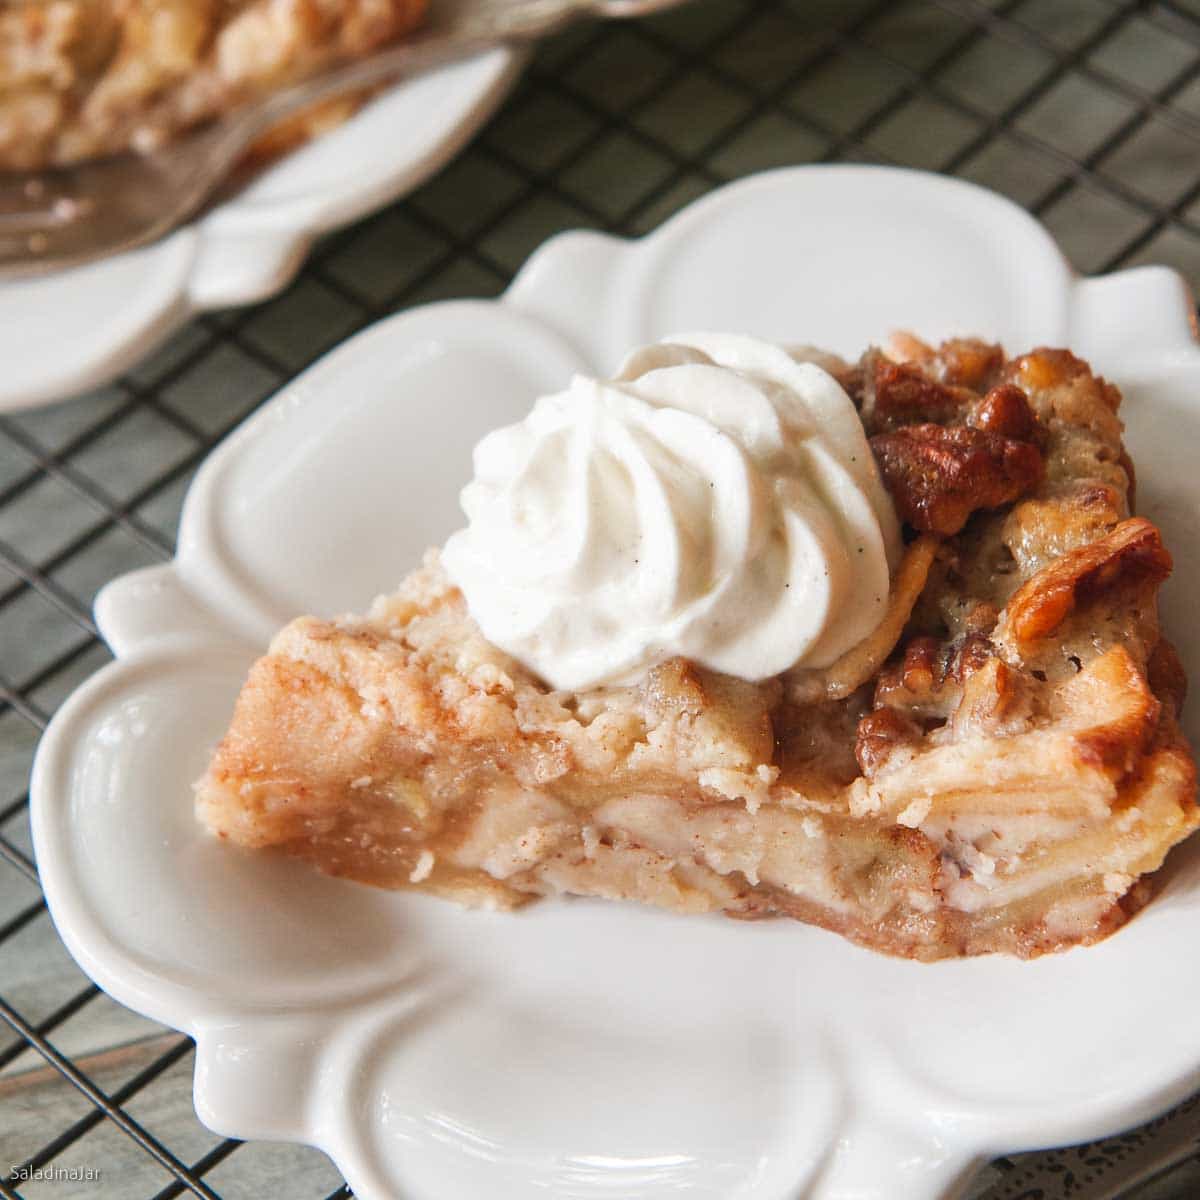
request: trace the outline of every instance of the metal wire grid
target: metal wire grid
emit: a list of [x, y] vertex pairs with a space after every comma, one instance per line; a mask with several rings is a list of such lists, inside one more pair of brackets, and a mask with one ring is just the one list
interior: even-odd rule
[[[1194, 0], [939, 0], [842, 4], [832, 0], [710, 0], [648, 22], [577, 29], [543, 46], [511, 100], [472, 147], [441, 178], [367, 222], [324, 240], [289, 293], [266, 306], [200, 318], [144, 364], [98, 395], [38, 414], [0, 418], [0, 762], [0, 781], [25, 779], [34, 741], [63, 695], [107, 658], [89, 613], [95, 588], [117, 571], [171, 557], [179, 500], [200, 460], [258, 403], [331, 344], [388, 312], [446, 294], [494, 294], [505, 286], [527, 251], [556, 229], [578, 225], [637, 235], [701, 192], [758, 167], [798, 161], [886, 161], [931, 167], [1006, 189], [1056, 230], [1083, 269], [1106, 272], [1146, 257], [1170, 260], [1195, 277], [1200, 271], [1200, 10]], [[53, 939], [26, 833], [28, 795], [21, 782], [0, 795], [0, 870], [22, 877], [32, 897], [0, 916], [0, 1018], [14, 1036], [0, 1048], [0, 1072], [32, 1050], [88, 1101], [84, 1114], [56, 1129], [0, 1179], [0, 1196], [19, 1197], [30, 1172], [49, 1165], [97, 1126], [112, 1124], [169, 1177], [155, 1197], [222, 1195], [207, 1178], [241, 1143], [223, 1139], [196, 1158], [179, 1153], [129, 1113], [130, 1101], [192, 1052], [188, 1038], [163, 1034], [160, 1051], [134, 1075], [106, 1091], [50, 1037], [97, 1001], [98, 989], [82, 985], [47, 1013], [28, 1018], [8, 995], [3, 953], [26, 930]], [[57, 529], [64, 506], [78, 518]]]

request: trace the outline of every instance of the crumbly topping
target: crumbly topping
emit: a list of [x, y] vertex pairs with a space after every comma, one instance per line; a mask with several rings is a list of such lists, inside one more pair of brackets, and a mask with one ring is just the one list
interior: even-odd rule
[[[160, 0], [26, 0], [0, 14], [0, 170], [29, 170], [129, 149], [150, 150], [181, 131], [336, 62], [361, 55], [413, 28], [423, 15], [425, 0]], [[316, 129], [327, 121], [330, 108], [323, 105], [312, 113]], [[288, 140], [297, 140], [294, 124]]]

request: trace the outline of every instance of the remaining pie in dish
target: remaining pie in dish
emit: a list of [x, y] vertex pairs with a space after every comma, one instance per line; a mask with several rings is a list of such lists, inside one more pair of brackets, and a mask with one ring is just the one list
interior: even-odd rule
[[1028, 957], [1105, 937], [1148, 900], [1165, 854], [1198, 824], [1194, 764], [1177, 722], [1186, 680], [1176, 653], [1159, 632], [1156, 595], [1172, 564], [1155, 525], [1131, 514], [1133, 468], [1122, 446], [1118, 391], [1066, 350], [1041, 349], [1010, 359], [996, 346], [960, 339], [934, 349], [906, 336], [852, 364], [808, 351], [851, 396], [904, 531], [872, 631], [827, 660], [750, 681], [673, 656], [637, 676], [593, 687], [558, 690], [485, 637], [438, 553], [362, 617], [293, 621], [252, 669], [228, 731], [196, 793], [199, 817], [218, 835], [246, 847], [275, 847], [331, 873], [383, 887], [420, 889], [473, 905], [506, 908], [558, 893], [638, 900], [685, 912], [721, 911], [736, 917], [788, 916], [829, 928], [876, 950], [923, 959], [1001, 951]]
[[[423, 15], [427, 0], [23, 0], [0, 11], [0, 169], [27, 170], [125, 151], [152, 149], [180, 132], [321, 69], [367, 53], [416, 27]], [[349, 111], [344, 100], [316, 107], [270, 135], [260, 150], [269, 152], [323, 130]]]

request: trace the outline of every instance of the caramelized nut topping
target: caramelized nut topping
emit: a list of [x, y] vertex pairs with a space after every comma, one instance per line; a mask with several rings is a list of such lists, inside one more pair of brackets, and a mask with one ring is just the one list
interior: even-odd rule
[[1031, 440], [1036, 430], [1036, 420], [1024, 391], [1013, 384], [1002, 384], [991, 389], [971, 414], [971, 424], [980, 429], [1006, 437], [1021, 440]]
[[949, 423], [963, 418], [977, 398], [974, 393], [937, 382], [916, 366], [893, 362], [872, 350], [862, 360], [861, 416], [869, 433], [893, 430], [919, 422]]
[[1144, 518], [1132, 518], [1121, 523], [1110, 533], [1064, 555], [1040, 571], [1019, 588], [1007, 605], [1006, 617], [1008, 628], [1019, 644], [1046, 637], [1057, 629], [1078, 604], [1127, 584], [1145, 583], [1155, 587], [1168, 577], [1172, 566], [1171, 557], [1163, 545], [1158, 529]]
[[869, 779], [877, 772], [896, 749], [901, 746], [914, 744], [920, 740], [923, 732], [913, 719], [892, 708], [882, 708], [864, 716], [858, 724], [855, 748], [855, 757], [864, 775]]
[[924, 367], [943, 383], [977, 389], [985, 387], [998, 373], [1003, 363], [1003, 352], [1001, 346], [976, 339], [963, 338], [944, 341]]
[[905, 647], [903, 657], [880, 671], [875, 693], [875, 705], [903, 710], [915, 717], [944, 719], [949, 717], [960, 703], [962, 686], [969, 677], [987, 664], [993, 658], [993, 647], [987, 638], [977, 634], [970, 634], [951, 642], [941, 642], [930, 636], [916, 636]]
[[997, 657], [989, 656], [963, 680], [959, 705], [952, 715], [951, 724], [956, 737], [965, 738], [974, 735], [993, 736], [999, 733], [1018, 731], [1026, 726], [1030, 708], [1027, 679]]
[[902, 519], [917, 530], [949, 536], [960, 531], [975, 510], [1011, 503], [1043, 478], [1042, 456], [1034, 445], [984, 430], [960, 426], [944, 427], [932, 424], [910, 425], [870, 439], [884, 480]]
[[1080, 375], [1090, 373], [1087, 365], [1068, 350], [1041, 347], [1015, 359], [1009, 364], [1008, 374], [1027, 391], [1031, 389], [1042, 390], [1059, 386]]

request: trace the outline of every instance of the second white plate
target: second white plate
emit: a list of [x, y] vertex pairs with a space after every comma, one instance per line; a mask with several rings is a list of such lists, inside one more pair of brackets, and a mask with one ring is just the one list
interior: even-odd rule
[[[0, 283], [0, 412], [55, 401], [101, 385], [132, 365], [197, 312], [259, 301], [283, 289], [291, 281], [316, 237], [386, 204], [419, 185], [457, 153], [500, 103], [517, 77], [527, 51], [504, 47], [403, 82], [372, 101], [342, 126], [285, 156], [234, 198], [152, 246], [39, 279]], [[440, 0], [439, 20], [451, 20], [455, 12], [496, 0]]]

